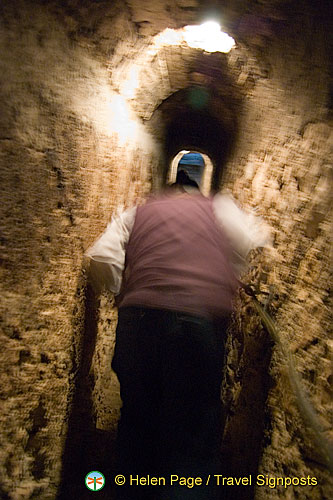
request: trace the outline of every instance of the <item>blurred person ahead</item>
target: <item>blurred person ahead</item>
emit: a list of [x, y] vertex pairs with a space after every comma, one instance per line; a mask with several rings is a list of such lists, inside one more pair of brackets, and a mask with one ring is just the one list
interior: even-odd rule
[[[174, 185], [162, 194], [150, 197], [144, 205], [126, 210], [114, 218], [104, 233], [86, 253], [90, 258], [90, 278], [97, 287], [105, 286], [117, 296], [118, 316], [115, 351], [112, 366], [119, 379], [122, 405], [117, 438], [117, 473], [126, 476], [126, 485], [118, 488], [115, 496], [120, 499], [210, 499], [219, 498], [214, 485], [206, 486], [208, 475], [220, 474], [219, 453], [222, 430], [222, 408], [220, 396], [227, 322], [232, 308], [232, 300], [238, 286], [237, 276], [244, 265], [246, 256], [251, 249], [266, 244], [266, 238], [259, 220], [241, 211], [229, 196], [223, 195], [207, 198], [201, 195], [197, 183], [181, 170]], [[142, 477], [152, 476], [165, 478], [165, 485], [147, 487], [128, 483], [130, 475]], [[175, 483], [170, 487], [170, 474], [182, 477], [202, 477], [203, 485], [190, 488]]]

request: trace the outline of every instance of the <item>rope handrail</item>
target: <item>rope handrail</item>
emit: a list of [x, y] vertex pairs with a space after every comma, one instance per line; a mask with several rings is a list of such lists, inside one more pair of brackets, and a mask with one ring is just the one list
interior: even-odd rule
[[312, 432], [313, 438], [316, 444], [325, 466], [333, 473], [333, 443], [323, 436], [324, 429], [321, 423], [318, 415], [304, 389], [299, 375], [296, 369], [292, 354], [279, 333], [271, 316], [261, 305], [254, 291], [251, 286], [241, 283], [241, 286], [248, 295], [252, 297], [255, 308], [259, 315], [263, 324], [279, 349], [286, 361], [288, 377], [290, 384], [295, 396], [299, 411], [305, 423]]

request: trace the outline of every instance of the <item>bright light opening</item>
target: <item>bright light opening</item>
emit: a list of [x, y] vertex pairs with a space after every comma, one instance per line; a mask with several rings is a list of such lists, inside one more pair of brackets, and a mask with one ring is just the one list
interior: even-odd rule
[[169, 167], [167, 178], [167, 183], [170, 184], [174, 183], [176, 180], [177, 173], [179, 166], [181, 169], [181, 165], [179, 163], [184, 155], [191, 153], [199, 154], [203, 157], [204, 167], [202, 174], [200, 184], [200, 189], [201, 193], [205, 196], [209, 196], [211, 189], [212, 178], [213, 170], [213, 164], [210, 158], [205, 154], [197, 151], [181, 150], [172, 160]]
[[184, 27], [184, 39], [189, 46], [193, 48], [200, 48], [208, 52], [219, 52], [228, 53], [235, 45], [234, 39], [227, 34], [221, 31], [219, 24], [213, 21], [209, 21], [199, 26], [188, 26]]

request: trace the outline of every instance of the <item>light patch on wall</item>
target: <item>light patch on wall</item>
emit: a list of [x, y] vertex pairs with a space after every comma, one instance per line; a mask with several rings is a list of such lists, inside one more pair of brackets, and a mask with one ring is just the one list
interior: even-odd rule
[[89, 124], [95, 129], [97, 134], [111, 137], [116, 134], [118, 137], [118, 143], [120, 147], [124, 147], [129, 150], [136, 148], [155, 154], [157, 150], [156, 143], [135, 114], [131, 106], [127, 96], [134, 92], [137, 84], [137, 73], [136, 66], [132, 67], [129, 75], [131, 76], [125, 89], [124, 94], [113, 92], [110, 86], [108, 73], [94, 61], [87, 60], [90, 64], [89, 69], [92, 74], [89, 74], [89, 78], [83, 73], [84, 77], [78, 77], [74, 80], [75, 86], [69, 88], [68, 94], [71, 96], [71, 106], [80, 117], [83, 124]]
[[190, 152], [189, 150], [181, 150], [173, 159], [171, 162], [168, 172], [167, 178], [167, 182], [171, 184], [175, 182], [177, 174], [177, 170], [179, 161], [180, 161], [184, 154], [186, 154]]
[[111, 99], [109, 105], [109, 123], [110, 131], [117, 133], [119, 140], [119, 144], [122, 146], [126, 144], [126, 142], [135, 142], [136, 136], [136, 123], [131, 118], [129, 109], [125, 99], [119, 95], [114, 95]]
[[176, 30], [167, 28], [162, 32], [154, 37], [154, 46], [160, 48], [164, 46], [174, 46], [179, 45], [182, 43], [183, 39], [182, 30]]
[[126, 100], [123, 96], [116, 94], [111, 97], [108, 108], [108, 124], [109, 134], [115, 133], [118, 135], [119, 145], [124, 147], [127, 143], [133, 146], [141, 144], [139, 145], [148, 147], [148, 143], [152, 143], [150, 137], [145, 131], [140, 122], [136, 119], [134, 114]]
[[203, 49], [208, 52], [219, 52], [228, 53], [235, 45], [234, 39], [227, 34], [221, 31], [219, 24], [213, 21], [209, 21], [199, 26], [187, 26], [183, 29], [184, 33], [184, 39], [189, 46], [193, 48]]
[[130, 67], [129, 72], [127, 78], [124, 83], [123, 83], [121, 88], [121, 92], [125, 97], [130, 99], [134, 98], [135, 94], [136, 91], [139, 86], [139, 67], [134, 65]]
[[200, 25], [189, 25], [179, 30], [174, 30], [168, 28], [155, 37], [153, 45], [151, 48], [151, 54], [155, 53], [156, 49], [159, 49], [164, 46], [172, 46], [180, 45], [185, 42], [190, 47], [204, 50], [208, 52], [219, 52], [228, 53], [235, 45], [235, 40], [226, 33], [222, 32], [218, 23], [213, 21], [208, 21]]

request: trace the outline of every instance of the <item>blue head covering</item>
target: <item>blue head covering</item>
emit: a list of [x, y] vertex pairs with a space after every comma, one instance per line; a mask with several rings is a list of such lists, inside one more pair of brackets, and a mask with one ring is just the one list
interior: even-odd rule
[[183, 155], [183, 156], [179, 162], [179, 166], [184, 166], [188, 165], [195, 166], [204, 167], [204, 161], [202, 155], [199, 153], [188, 153]]
[[183, 155], [178, 164], [178, 171], [182, 170], [186, 171], [190, 179], [194, 180], [200, 186], [201, 179], [205, 164], [202, 155], [199, 153], [188, 153]]

